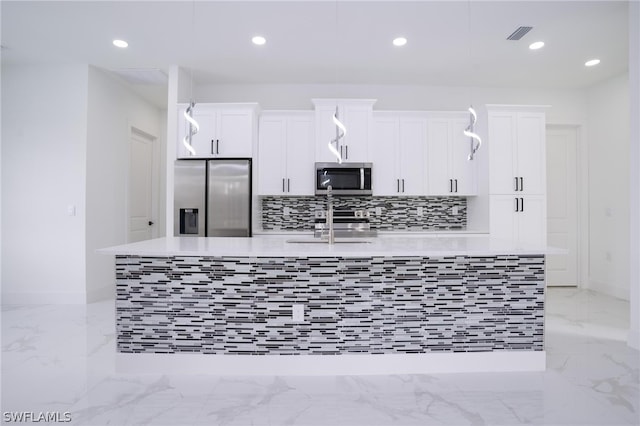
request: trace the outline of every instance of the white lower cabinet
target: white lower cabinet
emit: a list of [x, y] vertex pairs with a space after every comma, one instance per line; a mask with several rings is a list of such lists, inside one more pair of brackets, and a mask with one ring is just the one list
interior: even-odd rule
[[428, 156], [428, 187], [427, 191], [429, 195], [447, 196], [452, 195], [466, 196], [471, 195], [476, 195], [477, 191], [476, 176], [476, 162], [467, 160], [470, 152], [470, 140], [462, 132], [469, 124], [469, 113], [455, 113], [439, 115], [439, 113], [430, 117], [428, 121]]
[[258, 137], [258, 195], [314, 195], [314, 122], [315, 118], [313, 112], [278, 112], [264, 111], [260, 119]]
[[542, 195], [490, 195], [490, 233], [492, 237], [505, 240], [518, 241], [526, 244], [541, 245], [546, 245], [546, 197]]
[[401, 195], [405, 196], [424, 195], [425, 187], [425, 163], [426, 127], [427, 119], [423, 113], [402, 113], [380, 112], [374, 114], [373, 135], [371, 142], [370, 157], [373, 164], [372, 179], [373, 194], [381, 196], [394, 196]]

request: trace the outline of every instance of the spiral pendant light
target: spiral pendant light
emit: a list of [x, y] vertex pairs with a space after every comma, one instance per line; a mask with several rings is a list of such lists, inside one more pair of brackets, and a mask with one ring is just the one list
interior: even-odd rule
[[[183, 113], [185, 119], [189, 125], [187, 133], [182, 140], [183, 145], [192, 156], [196, 155], [196, 151], [193, 146], [192, 143], [193, 136], [199, 132], [200, 127], [196, 120], [193, 117], [193, 110], [195, 107], [195, 103], [193, 100], [193, 65], [190, 69], [190, 95], [191, 99], [189, 105]], [[192, 39], [194, 39], [195, 31], [195, 0], [192, 4]]]
[[[342, 157], [340, 152], [338, 148], [339, 146], [339, 142], [346, 134], [346, 128], [344, 124], [339, 120], [338, 115], [338, 106], [336, 106], [336, 109], [332, 117], [333, 124], [336, 126], [336, 135], [335, 139], [332, 139], [328, 144], [329, 151], [335, 156], [338, 163], [341, 164], [342, 162]], [[340, 45], [339, 44], [338, 33], [338, 3], [336, 0], [335, 7], [335, 14], [336, 42], [336, 46]], [[337, 85], [337, 74], [338, 60], [335, 61], [336, 66], [335, 71], [335, 79]]]
[[199, 125], [192, 115], [193, 113], [193, 109], [195, 106], [195, 102], [191, 101], [189, 105], [186, 109], [183, 114], [185, 119], [189, 124], [189, 129], [182, 141], [183, 144], [187, 150], [192, 156], [197, 154], [192, 145], [192, 139], [194, 135], [198, 133], [199, 129]]
[[[469, 161], [473, 160], [476, 153], [482, 143], [482, 139], [475, 131], [475, 125], [477, 121], [477, 115], [472, 105], [468, 109], [470, 115], [469, 120], [469, 124], [463, 131], [464, 135], [470, 138], [470, 152], [468, 156]], [[468, 47], [468, 52], [470, 65], [472, 65], [471, 48], [471, 43], [472, 39], [471, 34], [471, 1], [469, 1], [467, 6], [468, 10], [468, 38], [469, 42]], [[470, 69], [474, 67], [471, 66]]]
[[337, 163], [342, 163], [342, 158], [340, 153], [338, 149], [339, 144], [339, 140], [343, 138], [346, 134], [346, 128], [342, 122], [338, 118], [338, 107], [336, 107], [336, 110], [332, 117], [334, 123], [336, 127], [336, 138], [329, 142], [328, 147], [331, 152], [337, 159]]
[[470, 123], [463, 132], [464, 135], [470, 138], [471, 146], [469, 155], [467, 160], [473, 160], [476, 152], [480, 147], [482, 143], [481, 137], [474, 131], [475, 124], [477, 120], [477, 115], [475, 111], [471, 105], [468, 109], [470, 116]]

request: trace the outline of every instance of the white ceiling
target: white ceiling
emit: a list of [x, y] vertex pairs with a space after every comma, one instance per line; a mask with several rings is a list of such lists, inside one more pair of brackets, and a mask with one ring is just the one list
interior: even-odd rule
[[[10, 1], [2, 0], [2, 63], [87, 63], [107, 69], [138, 68], [158, 68], [166, 71], [172, 63], [192, 69], [197, 83], [242, 84], [297, 83], [399, 84], [459, 86], [558, 88], [583, 88], [626, 71], [628, 58], [628, 3], [623, 1], [337, 1], [82, 1]], [[505, 40], [520, 25], [534, 27], [521, 41]], [[249, 42], [254, 34], [265, 35], [268, 43], [261, 48]], [[110, 43], [115, 37], [129, 41], [129, 48], [121, 51]], [[405, 36], [409, 43], [401, 48], [394, 47], [390, 40], [399, 35]], [[541, 51], [530, 51], [527, 46], [538, 39], [547, 44]], [[586, 68], [583, 63], [595, 56], [603, 61], [598, 67]]]

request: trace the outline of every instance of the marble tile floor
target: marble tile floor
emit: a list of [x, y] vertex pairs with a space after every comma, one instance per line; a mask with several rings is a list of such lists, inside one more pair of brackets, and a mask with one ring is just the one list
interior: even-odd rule
[[[628, 304], [623, 301], [578, 289], [554, 288], [548, 290], [546, 340], [548, 368], [545, 372], [380, 376], [307, 377], [218, 377], [203, 375], [141, 375], [115, 373], [114, 308], [112, 300], [83, 306], [2, 306], [2, 423], [15, 424], [11, 415], [27, 412], [37, 418], [42, 413], [58, 413], [59, 419], [71, 425], [457, 425], [640, 425], [639, 352], [628, 347], [625, 341], [628, 322]], [[55, 424], [41, 421], [32, 424]]]

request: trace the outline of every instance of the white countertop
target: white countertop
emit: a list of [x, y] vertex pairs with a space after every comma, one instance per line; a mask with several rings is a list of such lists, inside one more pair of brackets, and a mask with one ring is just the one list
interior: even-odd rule
[[[493, 239], [487, 236], [459, 236], [390, 237], [365, 239], [369, 243], [359, 243], [349, 242], [330, 245], [326, 243], [293, 243], [289, 241], [310, 241], [315, 239], [305, 236], [256, 236], [252, 238], [215, 238], [193, 237], [171, 237], [155, 239], [97, 250], [101, 253], [115, 255], [162, 256], [218, 256], [241, 257], [319, 257], [328, 256], [349, 257], [372, 256], [431, 256], [476, 255], [533, 254], [564, 254], [565, 251], [557, 248], [522, 245], [509, 241]], [[343, 238], [336, 241], [350, 241]]]

